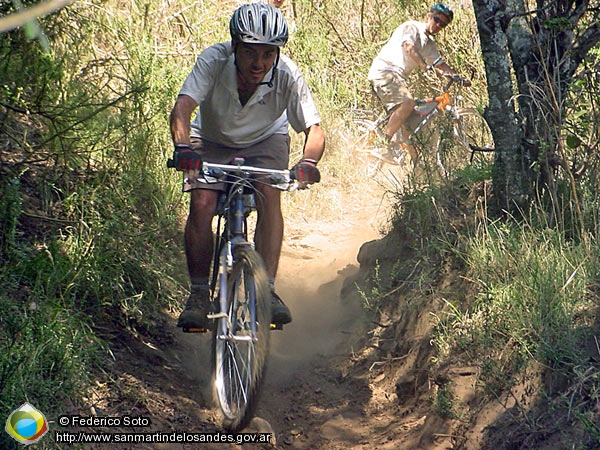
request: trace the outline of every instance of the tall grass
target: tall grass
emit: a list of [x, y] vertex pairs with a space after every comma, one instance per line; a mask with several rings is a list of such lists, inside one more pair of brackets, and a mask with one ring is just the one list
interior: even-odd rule
[[[451, 326], [460, 328], [460, 335], [470, 346], [492, 357], [501, 356], [509, 360], [515, 357], [536, 358], [553, 367], [558, 367], [570, 361], [578, 361], [584, 359], [580, 353], [583, 331], [589, 330], [594, 326], [593, 315], [594, 298], [589, 291], [595, 276], [594, 263], [590, 261], [583, 246], [567, 242], [557, 230], [530, 230], [517, 223], [493, 223], [480, 228], [479, 232], [469, 239], [465, 252], [466, 263], [470, 269], [470, 277], [478, 287], [478, 295], [470, 306], [468, 314], [458, 316]], [[506, 380], [510, 379], [512, 367], [507, 367]], [[446, 299], [450, 302], [459, 303], [452, 299]]]
[[[179, 305], [187, 281], [180, 241], [181, 223], [186, 211], [187, 198], [180, 193], [180, 177], [164, 166], [172, 150], [167, 118], [180, 86], [201, 50], [212, 43], [229, 40], [227, 23], [238, 1], [169, 3], [155, 1], [120, 3], [106, 2], [77, 2], [41, 22], [49, 43], [49, 52], [39, 47], [37, 41], [28, 41], [19, 29], [2, 36], [0, 43], [0, 97], [3, 133], [0, 138], [2, 165], [0, 192], [2, 221], [0, 243], [2, 261], [0, 305], [0, 342], [2, 346], [0, 370], [0, 414], [5, 417], [27, 399], [48, 414], [60, 411], [64, 398], [83, 399], [88, 381], [83, 375], [110, 353], [101, 340], [115, 328], [132, 333], [160, 333], [165, 312]], [[335, 145], [346, 106], [357, 103], [357, 87], [353, 85], [351, 72], [365, 71], [371, 40], [354, 43], [336, 9], [306, 1], [295, 3], [296, 27], [287, 50], [302, 68], [320, 108], [331, 147], [321, 168], [333, 189], [322, 187], [286, 198], [288, 213], [318, 214], [328, 208], [313, 208], [315, 201], [330, 206], [329, 212], [339, 215], [346, 213], [336, 206], [353, 176], [352, 156]], [[299, 158], [302, 136], [295, 137], [293, 158]], [[347, 12], [355, 6], [340, 1]], [[357, 49], [363, 56], [356, 60], [352, 49]], [[377, 32], [365, 21], [363, 29]], [[5, 434], [1, 446], [10, 447]], [[339, 30], [332, 45], [331, 32]]]
[[580, 426], [588, 432], [588, 437], [598, 443], [599, 429], [593, 423], [598, 417], [593, 403], [588, 402], [589, 395], [596, 399], [600, 388], [600, 373], [596, 361], [600, 354], [597, 337], [598, 325], [597, 316], [599, 304], [597, 294], [598, 265], [597, 252], [590, 253], [585, 243], [569, 240], [563, 230], [514, 221], [491, 221], [485, 217], [472, 232], [459, 235], [460, 258], [464, 260], [472, 290], [467, 293], [446, 293], [444, 313], [435, 316], [436, 325], [432, 341], [436, 346], [439, 364], [459, 358], [467, 365], [473, 364], [481, 368], [480, 378], [483, 388], [491, 398], [501, 398], [509, 392], [528, 369], [541, 366], [545, 382], [539, 394], [558, 410], [568, 410], [568, 414], [577, 416]]
[[[540, 376], [539, 390], [529, 393], [536, 402], [553, 411], [556, 421], [552, 432], [561, 433], [568, 427], [578, 427], [583, 448], [595, 448], [600, 442], [597, 404], [600, 392], [600, 370], [597, 362], [600, 355], [598, 312], [600, 308], [598, 297], [599, 256], [596, 235], [589, 245], [569, 229], [547, 226], [545, 209], [540, 206], [528, 221], [491, 219], [486, 213], [486, 181], [467, 182], [468, 177], [477, 176], [472, 168], [446, 183], [434, 183], [416, 190], [397, 190], [391, 233], [403, 242], [402, 257], [393, 268], [376, 265], [370, 269], [370, 289], [362, 289], [363, 300], [372, 311], [383, 310], [385, 317], [393, 316], [395, 311], [411, 308], [410, 300], [419, 289], [424, 299], [439, 299], [440, 306], [430, 311], [433, 325], [431, 340], [436, 352], [429, 369], [433, 372], [455, 364], [479, 368], [479, 385], [489, 400], [504, 399], [512, 392], [521, 392], [521, 380], [535, 372]], [[404, 294], [398, 300], [379, 295], [382, 290]], [[533, 414], [527, 408], [515, 394], [514, 398], [523, 414]], [[528, 421], [528, 425], [541, 432], [549, 432], [534, 424]], [[381, 273], [390, 274], [381, 280]], [[434, 409], [442, 407], [436, 402]]]
[[[118, 5], [105, 2], [101, 4], [77, 3], [45, 22], [52, 52], [45, 53], [14, 31], [0, 42], [3, 117], [1, 201], [2, 205], [0, 323], [0, 414], [4, 417], [27, 400], [51, 417], [65, 411], [67, 400], [81, 402], [90, 384], [87, 374], [111, 354], [102, 340], [119, 328], [122, 332], [160, 334], [165, 312], [179, 302], [186, 275], [177, 262], [180, 257], [180, 220], [184, 206], [177, 178], [163, 166], [170, 151], [167, 116], [187, 67], [170, 57], [188, 33], [167, 33], [169, 20], [183, 17], [181, 11], [164, 16], [158, 2], [153, 5], [132, 2], [130, 12], [118, 10]], [[11, 448], [15, 443], [3, 432], [0, 447]], [[155, 40], [161, 25], [165, 37], [173, 40]]]

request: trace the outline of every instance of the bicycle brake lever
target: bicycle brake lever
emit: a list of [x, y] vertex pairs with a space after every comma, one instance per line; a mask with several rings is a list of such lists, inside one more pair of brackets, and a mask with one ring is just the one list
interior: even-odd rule
[[434, 69], [441, 61], [442, 63], [442, 58], [441, 56], [439, 57], [433, 61], [431, 65], [427, 65], [425, 71], [427, 72]]
[[273, 175], [269, 175], [269, 181], [273, 184], [279, 184], [288, 183], [289, 181], [289, 179], [282, 175], [278, 174], [271, 174]]
[[294, 183], [294, 189], [297, 190], [310, 189], [311, 184], [306, 182], [299, 181], [296, 181], [295, 185]]
[[218, 168], [204, 168], [201, 173], [202, 173], [203, 177], [210, 183], [215, 183], [225, 176], [225, 172], [222, 169]]
[[206, 169], [204, 173], [206, 175], [204, 176], [209, 176], [215, 178], [219, 178], [224, 177], [225, 173], [222, 169], [218, 168], [209, 168], [211, 169]]

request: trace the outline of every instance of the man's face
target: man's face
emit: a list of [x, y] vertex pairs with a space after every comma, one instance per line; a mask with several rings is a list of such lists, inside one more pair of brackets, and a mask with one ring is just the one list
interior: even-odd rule
[[260, 83], [273, 66], [278, 52], [278, 47], [273, 45], [259, 44], [237, 43], [235, 49], [239, 74], [242, 82], [248, 86], [255, 86]]
[[427, 23], [426, 30], [429, 34], [434, 35], [441, 31], [441, 30], [447, 26], [450, 22], [449, 18], [445, 15], [439, 12], [430, 12], [428, 15], [428, 19]]

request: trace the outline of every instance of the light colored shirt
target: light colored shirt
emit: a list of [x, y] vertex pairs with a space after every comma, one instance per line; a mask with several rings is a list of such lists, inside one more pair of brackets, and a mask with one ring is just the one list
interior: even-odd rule
[[414, 21], [408, 21], [399, 26], [394, 32], [388, 42], [383, 46], [378, 55], [374, 58], [368, 74], [368, 79], [373, 80], [381, 78], [382, 72], [391, 71], [399, 74], [404, 80], [417, 67], [417, 63], [407, 56], [403, 50], [403, 43], [408, 42], [413, 44], [415, 48], [428, 64], [432, 64], [440, 56], [434, 37], [425, 33], [427, 24], [422, 22]]
[[[258, 143], [274, 134], [288, 134], [288, 123], [295, 131], [300, 132], [320, 122], [320, 117], [308, 87], [297, 66], [287, 56], [281, 55], [272, 87], [260, 84], [252, 96], [245, 105], [241, 104], [238, 92], [235, 62], [230, 42], [213, 45], [199, 55], [193, 69], [184, 82], [179, 94], [191, 97], [199, 106], [197, 116], [191, 125], [191, 135], [234, 148], [243, 148]], [[272, 73], [271, 69], [261, 81], [270, 82]]]

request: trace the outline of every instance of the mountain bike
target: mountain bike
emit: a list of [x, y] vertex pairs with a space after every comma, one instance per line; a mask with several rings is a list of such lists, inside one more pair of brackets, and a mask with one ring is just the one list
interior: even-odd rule
[[[255, 209], [259, 193], [255, 187], [256, 182], [283, 190], [291, 190], [305, 188], [304, 184], [294, 181], [290, 170], [271, 170], [244, 165], [244, 158], [235, 158], [231, 164], [217, 164], [202, 162], [202, 174], [208, 183], [224, 182], [228, 188], [220, 194], [216, 214], [217, 220], [210, 286], [213, 312], [206, 317], [214, 321], [212, 333], [212, 358], [213, 378], [216, 397], [223, 415], [223, 428], [233, 433], [244, 428], [252, 418], [257, 402], [265, 369], [271, 329], [282, 330], [282, 324], [271, 324], [271, 293], [269, 281], [263, 260], [248, 239], [249, 230], [248, 217]], [[184, 332], [204, 332], [204, 329], [183, 329]]]
[[[447, 176], [451, 173], [471, 164], [481, 167], [488, 165], [493, 160], [494, 144], [492, 134], [488, 124], [476, 108], [465, 106], [463, 96], [451, 96], [450, 90], [453, 85], [462, 87], [465, 79], [458, 75], [445, 74], [446, 82], [440, 95], [432, 97], [415, 100], [415, 108], [405, 123], [410, 133], [409, 140], [412, 144], [418, 144], [419, 148], [432, 148], [436, 163], [443, 175]], [[354, 122], [359, 136], [356, 143], [356, 147], [366, 152], [369, 174], [373, 174], [385, 164], [402, 164], [407, 157], [404, 153], [394, 160], [387, 157], [387, 139], [384, 132], [387, 123], [394, 109], [375, 119], [359, 119]], [[448, 120], [448, 127], [441, 124], [430, 126], [436, 117], [438, 121], [443, 116]], [[396, 138], [402, 142], [401, 130]], [[465, 150], [471, 153], [469, 157], [465, 154]]]

